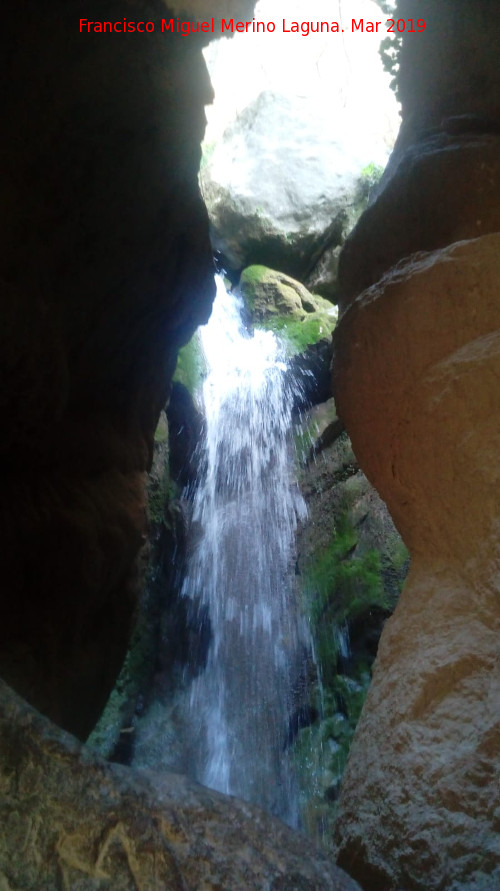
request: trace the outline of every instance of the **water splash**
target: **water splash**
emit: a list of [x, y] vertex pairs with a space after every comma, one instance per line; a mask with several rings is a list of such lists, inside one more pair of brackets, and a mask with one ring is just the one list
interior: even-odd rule
[[219, 278], [212, 317], [200, 333], [209, 371], [202, 391], [206, 417], [205, 471], [194, 497], [193, 528], [198, 530], [198, 539], [191, 556], [182, 594], [208, 607], [212, 637], [206, 668], [192, 683], [186, 719], [192, 750], [191, 773], [206, 785], [257, 803], [294, 825], [298, 822], [295, 785], [285, 745], [309, 648], [308, 634], [293, 592], [293, 549], [297, 518], [307, 511], [293, 479], [289, 437], [293, 396], [279, 344], [272, 332], [256, 330], [251, 337], [243, 326], [239, 301], [227, 292]]

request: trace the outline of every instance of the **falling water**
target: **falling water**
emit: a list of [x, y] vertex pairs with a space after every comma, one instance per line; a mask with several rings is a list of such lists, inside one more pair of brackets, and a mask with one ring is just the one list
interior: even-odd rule
[[190, 689], [187, 721], [192, 751], [191, 771], [198, 780], [212, 788], [258, 803], [293, 825], [297, 822], [295, 784], [288, 761], [287, 738], [307, 649], [307, 637], [293, 592], [293, 547], [297, 518], [306, 508], [293, 481], [290, 442], [292, 396], [278, 342], [272, 332], [256, 330], [252, 337], [243, 327], [240, 304], [219, 279], [212, 317], [200, 332], [208, 368], [203, 394], [206, 419], [205, 472], [194, 497], [193, 530], [200, 530], [189, 564], [182, 594], [208, 607], [212, 637], [205, 670], [193, 681]]

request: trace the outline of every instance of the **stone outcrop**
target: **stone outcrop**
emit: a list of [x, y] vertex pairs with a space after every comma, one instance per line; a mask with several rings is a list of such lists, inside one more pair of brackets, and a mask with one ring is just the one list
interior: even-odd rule
[[[2, 239], [3, 298], [0, 327], [2, 370], [1, 525], [4, 558], [0, 614], [0, 674], [33, 703], [63, 726], [84, 737], [98, 716], [123, 661], [139, 587], [137, 556], [146, 536], [144, 487], [158, 414], [165, 403], [178, 348], [208, 315], [214, 292], [206, 213], [199, 195], [197, 176], [204, 125], [204, 104], [212, 94], [199, 46], [165, 34], [79, 34], [79, 4], [47, 3], [41, 20], [36, 2], [28, 2], [21, 13], [15, 6], [5, 11], [4, 27], [12, 37], [7, 62], [6, 118], [10, 128], [3, 148], [2, 191], [7, 229]], [[83, 12], [90, 19], [120, 19], [127, 12], [119, 2], [89, 3]], [[166, 8], [159, 2], [136, 2], [133, 18], [159, 21]]]
[[290, 318], [302, 321], [307, 314], [322, 309], [326, 311], [330, 310], [336, 318], [336, 311], [333, 306], [326, 301], [313, 295], [299, 282], [281, 272], [259, 265], [255, 265], [244, 269], [240, 277], [239, 290], [254, 323], [258, 324], [269, 320], [276, 316], [284, 315]]
[[[400, 85], [405, 123], [379, 195], [350, 238], [340, 262], [344, 312], [334, 336], [334, 383], [338, 412], [345, 423], [361, 466], [382, 495], [411, 553], [411, 572], [395, 612], [382, 634], [372, 683], [352, 747], [342, 789], [335, 835], [341, 863], [370, 891], [401, 887], [408, 891], [500, 888], [500, 858], [497, 804], [500, 778], [498, 708], [500, 683], [498, 673], [498, 465], [500, 401], [500, 312], [498, 300], [500, 273], [498, 52], [498, 24], [489, 3], [442, 2], [438, 9], [428, 0], [418, 12], [428, 21], [424, 37], [405, 40], [401, 57]], [[466, 49], [472, 39], [483, 51], [473, 63]], [[399, 15], [410, 14], [410, 4], [402, 2]]]
[[[460, 240], [473, 238], [500, 229], [500, 140], [498, 136], [481, 130], [482, 122], [472, 115], [460, 124], [470, 132], [453, 132], [453, 119], [443, 120], [443, 129], [404, 149], [397, 149], [388, 171], [385, 187], [362, 217], [354, 233], [347, 239], [338, 267], [342, 283], [340, 306], [346, 307], [357, 294], [376, 281], [400, 259], [420, 250], [430, 251]], [[363, 263], [359, 262], [360, 250], [363, 255]]]
[[336, 308], [327, 300], [319, 295], [310, 293], [302, 284], [284, 273], [259, 265], [254, 265], [242, 270], [238, 289], [243, 299], [247, 316], [250, 323], [272, 329], [285, 340], [291, 353], [301, 352], [309, 345], [328, 338], [335, 325], [338, 313]]
[[[303, 103], [294, 102], [290, 97], [267, 90], [262, 92], [227, 129], [201, 171], [201, 187], [210, 215], [213, 245], [221, 252], [230, 268], [239, 269], [252, 263], [261, 263], [284, 271], [297, 278], [304, 278], [326, 247], [340, 244], [356, 219], [363, 196], [360, 181], [360, 170], [338, 144], [325, 140], [319, 116], [311, 120], [311, 109]], [[309, 156], [308, 164], [304, 165], [303, 158], [306, 151]]]
[[[213, 42], [206, 55], [217, 98], [210, 112], [201, 171], [201, 187], [209, 212], [213, 245], [223, 253], [227, 267], [238, 270], [252, 263], [263, 263], [304, 281], [308, 275], [310, 287], [330, 299], [335, 298], [338, 249], [366, 204], [371, 169], [385, 162], [399, 125], [395, 97], [389, 89], [378, 52], [379, 36], [365, 34], [361, 43], [355, 35], [309, 34], [306, 38], [281, 32], [280, 7], [262, 0], [255, 9], [255, 20], [277, 21], [276, 33], [236, 34], [234, 40]], [[356, 8], [369, 19], [384, 17], [376, 3], [360, 0]], [[303, 5], [297, 0], [291, 0], [286, 7], [287, 21], [304, 19]], [[328, 0], [319, 0], [314, 15], [329, 22], [334, 17]], [[242, 74], [235, 92], [232, 73], [237, 67]], [[296, 65], [299, 51], [302, 64]]]
[[370, 692], [352, 749], [343, 788], [337, 827], [341, 863], [373, 891], [391, 886], [423, 890], [445, 887], [469, 888], [476, 873], [489, 877], [489, 889], [498, 887], [500, 868], [496, 806], [500, 777], [497, 747], [499, 686], [497, 644], [499, 627], [497, 563], [499, 556], [497, 503], [500, 394], [500, 312], [496, 295], [500, 276], [500, 234], [494, 234], [428, 254], [419, 254], [403, 262], [357, 299], [342, 321], [336, 347], [337, 402], [361, 464], [382, 495], [411, 552], [411, 571], [401, 600], [382, 637]]
[[104, 761], [43, 718], [0, 682], [0, 787], [1, 791], [0, 886], [6, 889], [22, 888], [31, 891], [63, 887], [78, 891], [132, 891], [157, 888], [184, 891], [198, 891], [202, 888], [223, 888], [227, 891], [255, 891], [258, 887], [276, 891], [359, 891], [359, 886], [300, 833], [294, 832], [257, 808], [205, 789], [181, 776], [134, 770]]

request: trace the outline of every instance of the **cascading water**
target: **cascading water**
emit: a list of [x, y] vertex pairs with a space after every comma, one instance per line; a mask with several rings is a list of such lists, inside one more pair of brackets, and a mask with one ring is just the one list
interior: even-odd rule
[[286, 751], [288, 730], [308, 651], [308, 635], [293, 593], [293, 547], [297, 516], [306, 509], [292, 478], [289, 435], [291, 426], [292, 395], [277, 341], [272, 332], [256, 330], [252, 337], [244, 330], [238, 300], [227, 292], [219, 278], [212, 316], [200, 333], [208, 367], [203, 393], [206, 421], [205, 470], [194, 497], [192, 530], [197, 534], [182, 592], [209, 610], [212, 637], [205, 670], [192, 681], [184, 721], [190, 753], [190, 772], [203, 784], [257, 803], [294, 825], [298, 821], [295, 786]]

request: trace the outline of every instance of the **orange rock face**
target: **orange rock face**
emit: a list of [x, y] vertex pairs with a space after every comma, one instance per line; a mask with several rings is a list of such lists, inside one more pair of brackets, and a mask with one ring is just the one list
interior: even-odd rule
[[350, 756], [343, 787], [336, 830], [340, 863], [369, 890], [500, 888], [499, 783], [500, 750], [499, 595], [500, 373], [500, 233], [494, 233], [431, 252], [414, 254], [394, 267], [374, 286], [361, 293], [346, 312], [336, 332], [335, 373], [336, 405], [351, 437], [359, 462], [384, 499], [412, 555], [410, 575], [398, 606], [382, 635], [373, 681]]

